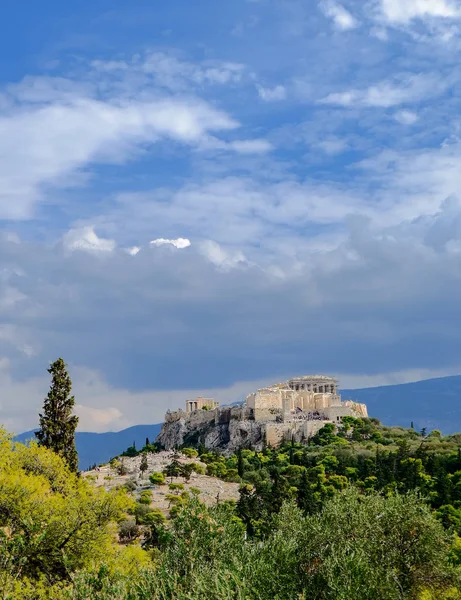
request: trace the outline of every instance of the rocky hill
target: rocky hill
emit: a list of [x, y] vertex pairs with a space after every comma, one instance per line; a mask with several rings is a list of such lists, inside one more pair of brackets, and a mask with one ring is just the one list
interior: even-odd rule
[[85, 471], [81, 476], [91, 479], [97, 487], [103, 487], [107, 490], [129, 483], [134, 486], [133, 493], [138, 498], [143, 490], [152, 490], [152, 500], [151, 507], [160, 509], [163, 513], [168, 515], [170, 504], [168, 497], [171, 493], [168, 483], [182, 484], [185, 491], [198, 490], [200, 499], [208, 505], [214, 504], [218, 501], [233, 500], [238, 500], [239, 483], [225, 482], [217, 478], [193, 472], [189, 481], [185, 481], [184, 477], [168, 477], [164, 485], [153, 485], [149, 480], [149, 475], [154, 472], [162, 472], [174, 459], [183, 464], [197, 463], [205, 471], [206, 465], [196, 458], [188, 458], [181, 454], [179, 456], [172, 452], [164, 451], [157, 453], [147, 454], [148, 469], [143, 475], [140, 470], [141, 460], [141, 455], [131, 458], [123, 457], [123, 464], [126, 471], [126, 475], [119, 475], [116, 470], [108, 464], [100, 467], [96, 470]]
[[211, 411], [201, 410], [190, 413], [179, 411], [166, 414], [165, 420], [157, 440], [164, 448], [175, 448], [183, 446], [196, 446], [199, 442], [209, 449], [224, 450], [228, 453], [235, 452], [238, 448], [251, 446], [256, 449], [261, 449], [264, 444], [264, 428], [260, 422], [242, 419], [242, 407], [224, 407]]

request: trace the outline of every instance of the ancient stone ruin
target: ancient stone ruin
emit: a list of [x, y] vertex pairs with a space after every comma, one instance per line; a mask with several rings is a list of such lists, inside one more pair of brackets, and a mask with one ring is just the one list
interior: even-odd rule
[[199, 397], [194, 400], [186, 400], [186, 412], [190, 413], [196, 410], [213, 410], [219, 407], [219, 402], [215, 401], [217, 400], [201, 397]]
[[167, 449], [189, 444], [201, 444], [210, 449], [220, 448], [232, 452], [239, 448], [250, 447], [260, 449], [266, 445], [278, 445], [284, 440], [306, 441], [315, 434], [327, 423], [333, 423], [339, 427], [344, 416], [368, 417], [366, 405], [357, 403], [350, 400], [343, 401], [338, 393], [338, 383], [336, 379], [321, 375], [299, 377], [261, 389], [247, 396], [244, 404], [220, 407], [214, 399], [200, 397], [194, 400], [186, 400], [186, 411], [167, 412], [158, 440]]

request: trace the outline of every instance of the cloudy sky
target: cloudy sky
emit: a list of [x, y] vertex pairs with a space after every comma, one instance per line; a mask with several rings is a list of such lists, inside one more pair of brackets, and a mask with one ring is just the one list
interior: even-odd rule
[[117, 430], [133, 424], [160, 422], [166, 409], [180, 406], [189, 395], [206, 392], [223, 401], [239, 400], [259, 385], [312, 371], [340, 375], [345, 388], [459, 373], [461, 369], [461, 99], [461, 0], [209, 0], [61, 2], [46, 0], [34, 3], [10, 2], [0, 30], [0, 421], [16, 433], [34, 427], [48, 384], [47, 364], [61, 355], [70, 365], [83, 430]]

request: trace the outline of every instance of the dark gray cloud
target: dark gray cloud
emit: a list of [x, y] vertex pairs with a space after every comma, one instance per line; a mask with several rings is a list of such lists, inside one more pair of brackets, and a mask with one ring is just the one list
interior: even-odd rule
[[3, 235], [0, 245], [2, 260], [0, 354], [10, 358], [13, 376], [37, 373], [55, 356], [64, 355], [69, 362], [98, 370], [110, 384], [132, 390], [192, 388], [226, 386], [245, 379], [260, 379], [281, 373], [313, 371], [370, 373], [391, 371], [421, 367], [436, 368], [460, 362], [461, 342], [455, 326], [461, 316], [461, 255], [457, 228], [443, 226], [461, 212], [450, 202], [437, 217], [390, 230], [373, 230], [365, 218], [350, 218], [347, 238], [332, 250], [307, 252], [298, 258], [298, 269], [276, 270], [251, 263], [224, 268], [214, 265], [194, 245], [181, 251], [171, 247], [144, 248], [134, 257], [119, 248], [106, 252], [65, 249], [62, 244], [45, 245], [14, 241]]

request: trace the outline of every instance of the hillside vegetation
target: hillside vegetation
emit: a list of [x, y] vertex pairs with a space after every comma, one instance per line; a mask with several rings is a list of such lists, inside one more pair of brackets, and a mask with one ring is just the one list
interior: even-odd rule
[[[123, 479], [99, 487], [90, 479], [71, 473], [62, 458], [35, 443], [27, 447], [13, 442], [3, 430], [0, 436], [0, 599], [5, 600], [168, 600], [230, 599], [249, 600], [444, 600], [461, 598], [461, 540], [461, 436], [442, 437], [439, 433], [384, 427], [374, 420], [347, 419], [338, 433], [328, 423], [308, 445], [290, 444], [256, 453], [250, 447], [228, 457], [210, 453], [203, 447], [179, 449], [167, 462], [154, 444], [138, 451], [131, 447], [124, 456], [113, 460], [110, 469]], [[240, 485], [238, 501], [201, 502], [200, 490], [185, 484], [206, 468], [207, 475]], [[153, 494], [160, 489], [168, 490], [170, 506], [167, 517], [153, 504]], [[125, 470], [130, 457], [140, 473], [128, 476]], [[162, 465], [161, 471], [151, 471], [154, 464]]]

